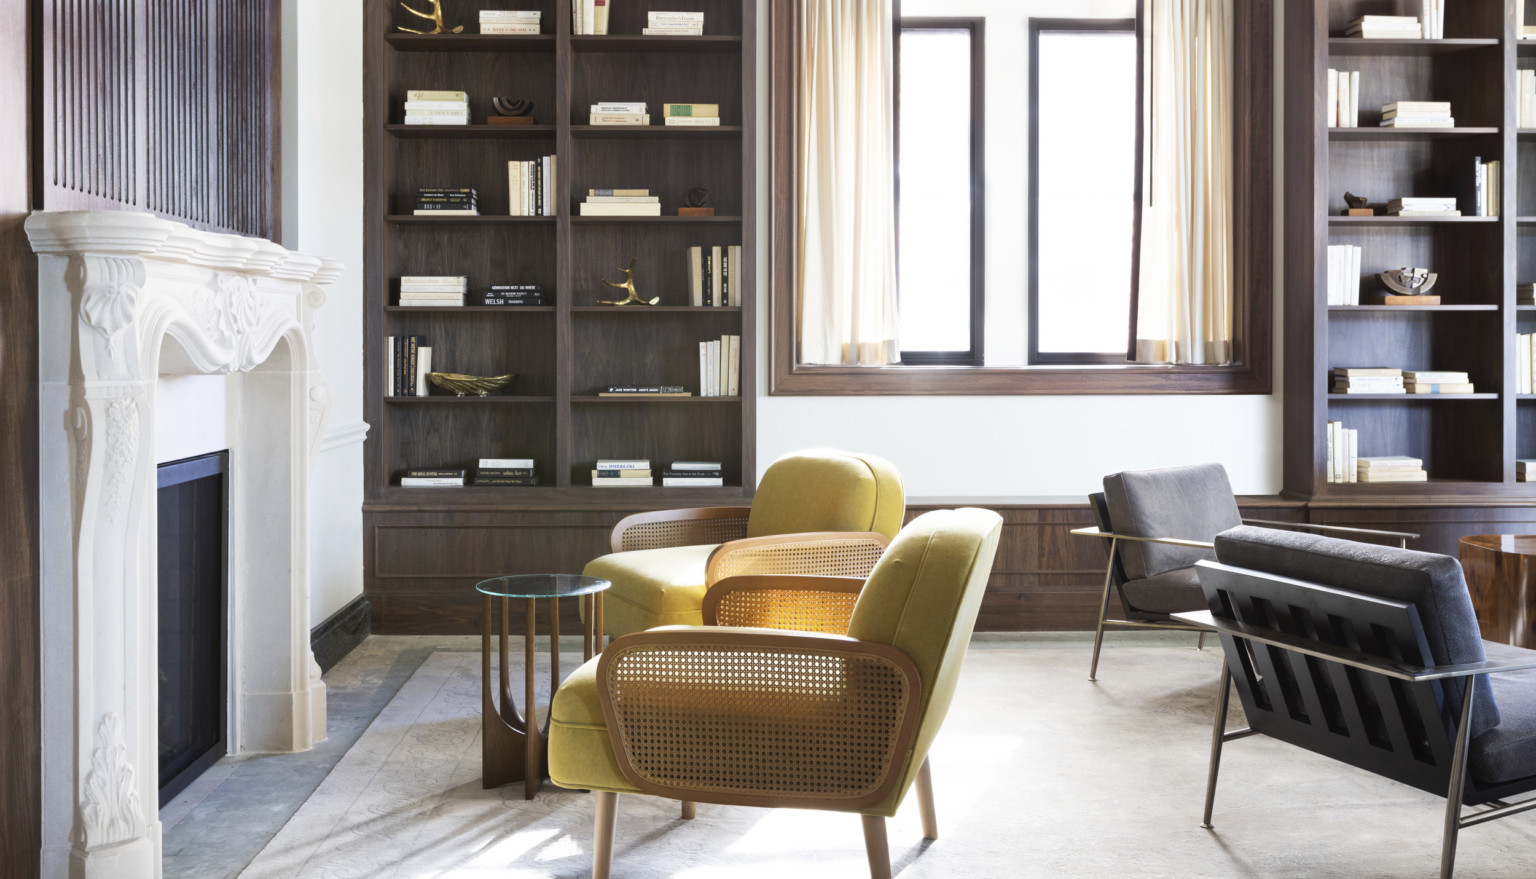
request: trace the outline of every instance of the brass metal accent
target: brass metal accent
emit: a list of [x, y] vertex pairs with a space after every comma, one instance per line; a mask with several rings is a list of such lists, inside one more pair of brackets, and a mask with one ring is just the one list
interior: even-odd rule
[[602, 283], [613, 288], [627, 290], [627, 297], [622, 300], [598, 300], [598, 304], [619, 306], [642, 305], [659, 305], [659, 296], [646, 301], [637, 294], [634, 283], [633, 274], [638, 258], [632, 258], [628, 268], [622, 269], [626, 279], [623, 284], [602, 280]]
[[473, 376], [460, 374], [432, 372], [427, 375], [432, 384], [461, 396], [474, 395], [485, 397], [509, 384], [516, 377], [515, 373], [496, 376]]
[[432, 21], [435, 25], [432, 31], [418, 30], [397, 26], [398, 31], [419, 34], [431, 34], [462, 33], [463, 25], [455, 27], [450, 30], [445, 27], [442, 9], [442, 0], [430, 0], [432, 7], [432, 13], [426, 13], [415, 9], [403, 2], [400, 5], [409, 12], [418, 17]]

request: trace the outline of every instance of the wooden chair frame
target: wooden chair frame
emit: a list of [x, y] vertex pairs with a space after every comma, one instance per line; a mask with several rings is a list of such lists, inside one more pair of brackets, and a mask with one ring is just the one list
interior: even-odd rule
[[[1459, 830], [1536, 808], [1536, 796], [1512, 804], [1504, 798], [1536, 791], [1536, 777], [1500, 784], [1482, 784], [1468, 774], [1467, 765], [1476, 676], [1496, 672], [1536, 670], [1536, 660], [1434, 666], [1429, 658], [1417, 609], [1413, 605], [1202, 560], [1196, 566], [1211, 602], [1233, 614], [1218, 616], [1206, 611], [1173, 614], [1180, 623], [1218, 633], [1225, 654], [1214, 723], [1202, 826], [1210, 829], [1223, 744], [1262, 733], [1446, 798], [1440, 876], [1452, 877]], [[1235, 685], [1250, 725], [1237, 731], [1226, 728], [1230, 692]], [[1461, 681], [1459, 705], [1447, 697], [1443, 684]], [[1488, 808], [1463, 815], [1463, 806]]]
[[[1214, 549], [1213, 542], [1169, 537], [1129, 535], [1109, 530], [1109, 516], [1101, 494], [1090, 495], [1090, 502], [1098, 527], [1073, 529], [1070, 533], [1077, 536], [1092, 537], [1108, 541], [1108, 558], [1097, 618], [1095, 637], [1088, 680], [1095, 681], [1105, 629], [1157, 629], [1193, 632], [1199, 635], [1197, 646], [1202, 650], [1208, 629], [1182, 621], [1176, 614], [1164, 614], [1137, 610], [1121, 590], [1120, 597], [1125, 619], [1110, 619], [1108, 612], [1111, 591], [1120, 589], [1127, 580], [1118, 552], [1121, 541], [1161, 544], [1191, 548]], [[1415, 533], [1245, 518], [1240, 521], [1246, 525], [1275, 528], [1291, 528], [1347, 537], [1368, 537], [1396, 539], [1400, 548], [1406, 548], [1406, 541], [1420, 537]]]

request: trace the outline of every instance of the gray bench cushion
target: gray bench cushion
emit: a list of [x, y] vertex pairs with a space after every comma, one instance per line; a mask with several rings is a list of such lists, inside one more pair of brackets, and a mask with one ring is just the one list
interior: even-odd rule
[[1162, 614], [1205, 609], [1206, 605], [1204, 594], [1200, 585], [1196, 568], [1192, 566], [1164, 572], [1149, 578], [1128, 581], [1121, 587], [1126, 599], [1139, 611]]
[[[1486, 660], [1477, 620], [1459, 563], [1447, 556], [1286, 531], [1241, 526], [1221, 533], [1215, 539], [1217, 560], [1225, 564], [1413, 604], [1417, 608], [1430, 654], [1438, 666]], [[1474, 738], [1500, 723], [1500, 712], [1487, 676], [1478, 677], [1472, 724]], [[1461, 681], [1445, 681], [1444, 691], [1453, 712], [1463, 693]]]
[[[1501, 722], [1472, 741], [1469, 751], [1470, 767], [1474, 777], [1483, 782], [1500, 783], [1536, 776], [1536, 670], [1490, 675], [1492, 688], [1499, 707]], [[1504, 645], [1490, 645], [1487, 649], [1489, 659], [1495, 661], [1528, 661], [1534, 652]]]
[[[1132, 535], [1208, 541], [1217, 533], [1241, 524], [1241, 518], [1224, 468], [1217, 463], [1142, 471], [1128, 471], [1104, 477], [1105, 498], [1114, 532]], [[1124, 541], [1118, 547], [1127, 579], [1139, 580], [1215, 558], [1210, 550]]]

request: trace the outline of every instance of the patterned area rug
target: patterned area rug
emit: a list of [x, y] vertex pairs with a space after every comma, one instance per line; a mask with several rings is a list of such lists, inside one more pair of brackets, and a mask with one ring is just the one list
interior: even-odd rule
[[[925, 844], [912, 798], [889, 824], [893, 868], [901, 877], [1104, 877], [1108, 876], [1251, 877], [1388, 877], [1434, 874], [1438, 866], [1441, 800], [1265, 739], [1249, 739], [1227, 746], [1213, 832], [1198, 828], [1220, 653], [1176, 646], [1108, 648], [1097, 686], [1085, 680], [1089, 645], [1074, 641], [972, 646], [953, 710], [932, 754], [941, 839]], [[533, 801], [524, 801], [522, 784], [484, 791], [479, 782], [479, 655], [439, 651], [424, 663], [280, 833], [242, 875], [254, 879], [589, 877], [593, 797], [546, 785]], [[714, 876], [813, 879], [868, 876], [857, 815], [700, 805], [695, 821], [682, 821], [675, 802], [633, 796], [620, 798], [613, 875], [628, 879]], [[1470, 877], [1530, 877], [1536, 820], [1519, 816], [1463, 832], [1458, 873]]]

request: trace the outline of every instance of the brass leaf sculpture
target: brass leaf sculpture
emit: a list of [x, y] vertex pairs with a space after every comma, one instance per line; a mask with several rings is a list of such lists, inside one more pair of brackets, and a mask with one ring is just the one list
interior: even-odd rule
[[431, 383], [458, 396], [474, 395], [484, 397], [503, 388], [515, 378], [515, 374], [508, 374], [497, 376], [475, 376], [451, 373], [432, 372], [427, 375]]
[[421, 18], [434, 22], [434, 27], [431, 31], [413, 29], [397, 26], [398, 31], [419, 34], [434, 34], [459, 33], [463, 31], [463, 25], [448, 30], [444, 25], [442, 6], [442, 0], [430, 0], [432, 7], [432, 12], [428, 13], [415, 9], [403, 2], [399, 4], [410, 13]]
[[614, 288], [626, 290], [628, 295], [624, 300], [598, 300], [599, 304], [619, 306], [642, 305], [659, 305], [659, 296], [646, 301], [638, 295], [635, 288], [633, 274], [638, 259], [633, 257], [628, 267], [622, 270], [627, 280], [622, 284], [608, 281], [603, 278], [602, 283]]

